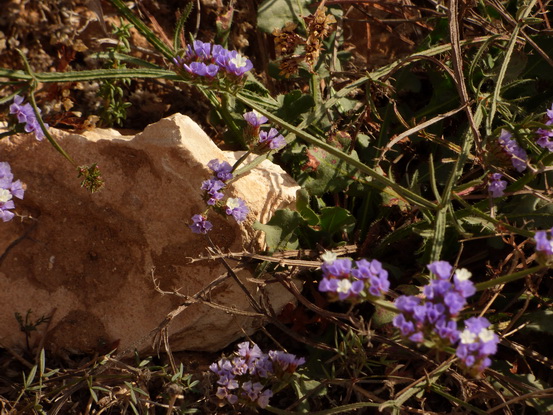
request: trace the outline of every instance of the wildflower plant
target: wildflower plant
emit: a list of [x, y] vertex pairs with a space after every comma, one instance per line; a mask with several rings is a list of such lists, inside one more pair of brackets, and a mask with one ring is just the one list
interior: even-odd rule
[[383, 268], [381, 263], [377, 260], [368, 261], [364, 259], [355, 262], [348, 258], [342, 258], [338, 259], [335, 254], [328, 252], [321, 257], [324, 261], [321, 267], [322, 273], [322, 277], [318, 287], [319, 291], [328, 293], [331, 299], [343, 301], [347, 300], [355, 303], [364, 299], [371, 298], [378, 298], [386, 294], [390, 286], [388, 279], [388, 272]]
[[237, 351], [230, 357], [224, 357], [209, 366], [210, 371], [217, 375], [215, 395], [218, 399], [221, 406], [228, 404], [246, 406], [254, 408], [265, 408], [269, 403], [270, 398], [289, 384], [293, 379], [299, 366], [305, 364], [305, 359], [283, 351], [271, 350], [266, 354], [255, 344], [248, 342], [243, 342], [237, 345]]
[[25, 190], [24, 184], [19, 180], [13, 181], [14, 177], [12, 173], [10, 164], [6, 162], [0, 162], [0, 218], [4, 223], [12, 220], [15, 215], [12, 210], [15, 208], [14, 198], [23, 199]]
[[[266, 49], [267, 45], [208, 41], [209, 30], [185, 44], [187, 11], [178, 19], [173, 39], [158, 35], [121, 0], [109, 1], [160, 54], [147, 62], [128, 56], [116, 56], [136, 68], [34, 73], [27, 62], [24, 71], [0, 69], [0, 76], [22, 85], [39, 125], [42, 118], [32, 97], [38, 84], [97, 80], [160, 79], [173, 92], [183, 85], [196, 87], [213, 109], [209, 118], [218, 128], [224, 125], [226, 145], [238, 143], [247, 153], [233, 166], [223, 160], [211, 160], [198, 192], [206, 206], [190, 218], [190, 231], [203, 235], [213, 231], [213, 213], [249, 226], [247, 202], [231, 195], [232, 183], [253, 164], [241, 166], [252, 152], [259, 161], [274, 155], [301, 186], [296, 209], [279, 209], [267, 223], [254, 225], [265, 232], [270, 253], [281, 250], [277, 265], [260, 265], [260, 273], [272, 274], [300, 300], [290, 319], [293, 330], [268, 313], [277, 328], [310, 345], [320, 357], [318, 369], [302, 371], [309, 381], [294, 383], [298, 410], [307, 413], [332, 408], [344, 412], [369, 407], [400, 414], [425, 401], [426, 411], [480, 413], [505, 411], [517, 413], [531, 405], [537, 414], [553, 411], [541, 394], [549, 387], [547, 350], [530, 341], [532, 331], [551, 333], [550, 312], [553, 216], [551, 190], [553, 112], [550, 93], [551, 87], [547, 7], [534, 2], [516, 4], [486, 3], [486, 7], [467, 5], [467, 18], [460, 19], [456, 1], [432, 11], [413, 5], [416, 19], [404, 8], [387, 3], [387, 10], [405, 18], [386, 20], [387, 29], [394, 32], [398, 23], [417, 25], [411, 33], [403, 27], [394, 33], [409, 48], [376, 59], [378, 48], [360, 47], [356, 36], [344, 47], [351, 18], [339, 1], [313, 6], [305, 0], [263, 2], [258, 11], [257, 28], [267, 33], [262, 39], [273, 41], [277, 59], [252, 52]], [[216, 378], [216, 403], [265, 409], [288, 377], [294, 378], [303, 360], [277, 351], [266, 354], [247, 341], [230, 357], [224, 357], [210, 367]], [[17, 131], [38, 132], [24, 99], [18, 98], [8, 110]], [[3, 219], [9, 217], [13, 200], [22, 192], [12, 181], [1, 189]], [[409, 382], [402, 391], [371, 387], [373, 382], [389, 383], [392, 373]], [[430, 280], [417, 294], [415, 277], [421, 264], [429, 264]], [[312, 273], [314, 256], [323, 249], [344, 253], [323, 256], [322, 275]], [[499, 344], [498, 327], [510, 328], [500, 334], [508, 354], [489, 371]], [[289, 281], [298, 275], [307, 283], [317, 280], [318, 290], [294, 290]], [[458, 257], [475, 265], [474, 283], [468, 270], [454, 270], [449, 261]], [[347, 333], [367, 341], [346, 342], [338, 348], [327, 339]], [[325, 310], [330, 299], [338, 310], [342, 301], [351, 304], [346, 314]], [[501, 291], [469, 303], [474, 293], [501, 287]], [[412, 348], [408, 357], [396, 351], [395, 342]], [[463, 375], [449, 366], [454, 359], [463, 370]], [[517, 363], [522, 349], [529, 364]], [[486, 388], [473, 387], [486, 375]], [[371, 50], [370, 66], [362, 59]], [[287, 270], [306, 267], [299, 275]], [[368, 254], [373, 260], [353, 259]]]
[[[15, 117], [17, 123], [15, 127], [15, 131], [18, 132], [34, 133], [37, 140], [42, 141], [45, 136], [35, 114], [33, 107], [28, 103], [24, 103], [24, 99], [22, 96], [16, 95], [12, 103], [9, 108], [9, 113]], [[49, 124], [44, 124], [47, 129]], [[39, 113], [40, 115], [40, 108]]]

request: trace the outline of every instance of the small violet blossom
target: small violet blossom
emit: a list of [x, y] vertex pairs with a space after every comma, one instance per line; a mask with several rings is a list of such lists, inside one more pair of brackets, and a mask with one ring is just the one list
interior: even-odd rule
[[271, 351], [267, 354], [263, 353], [258, 346], [249, 342], [238, 343], [238, 350], [229, 358], [223, 358], [210, 365], [209, 369], [218, 376], [216, 396], [224, 403], [234, 404], [238, 403], [252, 407], [266, 408], [273, 393], [272, 388], [276, 382], [286, 381], [293, 375], [298, 367], [305, 363], [305, 358], [299, 358], [294, 355], [280, 351]]
[[211, 222], [209, 222], [205, 216], [198, 214], [197, 214], [192, 217], [193, 224], [189, 226], [193, 233], [202, 234], [207, 234], [207, 232], [211, 230], [213, 226]]
[[502, 197], [507, 186], [507, 182], [504, 180], [502, 180], [502, 173], [493, 173], [490, 178], [488, 185], [488, 191], [490, 195], [494, 198]]
[[4, 222], [10, 221], [15, 215], [11, 210], [15, 208], [13, 197], [20, 199], [23, 199], [25, 190], [21, 180], [13, 181], [13, 175], [9, 163], [5, 162], [0, 162], [0, 219]]
[[328, 292], [339, 300], [350, 300], [355, 301], [366, 296], [380, 297], [388, 291], [390, 285], [388, 279], [388, 272], [382, 268], [382, 264], [378, 260], [368, 261], [363, 259], [355, 262], [355, 269], [351, 259], [347, 258], [337, 259], [334, 254], [325, 253], [322, 257], [324, 262], [321, 268], [323, 276], [318, 287], [319, 291], [324, 292]]
[[535, 234], [534, 239], [536, 243], [536, 252], [540, 254], [545, 256], [549, 256], [553, 255], [553, 237], [550, 235], [553, 235], [553, 228], [548, 231], [537, 231]]
[[210, 178], [212, 179], [206, 180], [202, 183], [201, 189], [206, 191], [206, 193], [209, 197], [206, 203], [211, 206], [215, 205], [218, 201], [222, 199], [224, 195], [220, 190], [225, 187], [225, 183], [222, 181], [215, 178]]
[[216, 177], [220, 180], [224, 182], [231, 180], [233, 177], [232, 170], [232, 166], [228, 162], [224, 161], [220, 162], [216, 159], [212, 159], [214, 160], [209, 161], [207, 165], [214, 173]]
[[273, 150], [277, 150], [283, 148], [287, 143], [285, 139], [275, 128], [271, 128], [268, 132], [266, 131], [261, 131], [259, 134], [259, 143], [270, 146], [268, 147]]
[[[244, 221], [249, 213], [249, 209], [243, 200], [239, 198], [228, 198], [226, 202], [221, 202], [224, 196], [223, 192], [228, 182], [233, 179], [232, 166], [227, 162], [215, 159], [208, 161], [207, 166], [211, 169], [214, 174], [211, 178], [202, 182], [201, 189], [204, 190], [204, 199], [208, 206], [216, 206], [219, 210], [223, 209], [227, 215], [231, 216], [238, 222]], [[193, 223], [189, 226], [193, 233], [202, 234], [207, 234], [213, 227], [212, 223], [208, 221], [206, 214], [196, 214], [192, 218]], [[203, 53], [200, 47], [197, 53]]]
[[[547, 149], [551, 152], [553, 152], [553, 141], [551, 140], [553, 137], [553, 130], [544, 128], [539, 128], [536, 132], [538, 136], [538, 140], [536, 142], [541, 148]], [[545, 124], [548, 126], [553, 126], [553, 104], [552, 107], [546, 111], [547, 117]]]
[[243, 200], [239, 198], [228, 198], [226, 202], [226, 207], [225, 212], [226, 210], [227, 215], [231, 215], [239, 223], [245, 220], [249, 212], [249, 209]]
[[219, 75], [223, 77], [228, 76], [235, 78], [241, 78], [244, 74], [252, 69], [253, 65], [251, 61], [240, 54], [236, 51], [230, 51], [224, 48], [220, 45], [215, 45], [197, 40], [189, 44], [185, 52], [184, 56], [177, 56], [172, 60], [176, 65], [194, 77], [212, 79]]
[[527, 163], [528, 157], [524, 149], [520, 147], [516, 141], [512, 138], [512, 134], [508, 131], [502, 128], [498, 141], [502, 148], [511, 158], [511, 162], [514, 168], [519, 172], [524, 171], [527, 167]]
[[260, 126], [268, 121], [267, 117], [264, 116], [260, 114], [257, 111], [253, 110], [244, 114], [243, 113], [243, 117], [250, 126], [254, 128], [259, 128]]
[[[34, 133], [37, 140], [42, 141], [45, 137], [44, 133], [37, 118], [35, 114], [32, 106], [28, 103], [23, 104], [24, 99], [21, 96], [17, 95], [14, 98], [14, 102], [10, 105], [9, 110], [10, 114], [15, 115], [19, 124], [24, 124], [24, 131], [28, 133]], [[45, 127], [48, 128], [48, 124], [44, 123]], [[41, 112], [39, 108], [39, 115]]]
[[465, 330], [459, 334], [459, 343], [456, 350], [456, 354], [462, 363], [473, 376], [477, 376], [492, 364], [489, 356], [496, 353], [499, 340], [498, 336], [491, 330], [488, 329], [490, 323], [485, 317], [473, 317], [465, 320]]

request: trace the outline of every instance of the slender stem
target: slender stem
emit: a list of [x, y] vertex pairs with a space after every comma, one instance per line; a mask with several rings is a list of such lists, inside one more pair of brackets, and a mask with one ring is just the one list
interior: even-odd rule
[[237, 94], [236, 99], [249, 106], [268, 118], [273, 122], [306, 141], [324, 150], [351, 165], [381, 184], [389, 187], [398, 193], [400, 196], [421, 207], [434, 210], [436, 208], [436, 204], [429, 201], [410, 190], [381, 175], [376, 171], [345, 153], [310, 134], [303, 130], [288, 123], [247, 98], [241, 94]]
[[482, 282], [475, 285], [477, 291], [481, 291], [494, 286], [508, 283], [520, 279], [537, 272], [547, 269], [547, 266], [539, 265], [534, 267], [530, 268], [514, 273], [506, 275], [487, 281]]

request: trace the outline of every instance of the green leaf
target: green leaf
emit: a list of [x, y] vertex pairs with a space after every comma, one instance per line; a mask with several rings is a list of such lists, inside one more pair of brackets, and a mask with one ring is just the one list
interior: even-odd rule
[[309, 0], [266, 0], [258, 7], [257, 26], [258, 28], [268, 33], [272, 33], [274, 29], [283, 27], [289, 22], [301, 23], [300, 18], [309, 14], [309, 13], [306, 7], [310, 2]]
[[332, 235], [336, 233], [344, 231], [349, 232], [353, 229], [356, 221], [349, 211], [340, 207], [329, 207], [321, 209], [320, 220], [321, 231], [322, 230]]
[[[307, 395], [312, 395], [313, 391], [317, 389], [316, 396], [322, 396], [326, 395], [327, 391], [326, 387], [321, 387], [321, 382], [315, 380], [309, 379], [306, 375], [302, 375], [295, 379], [292, 380], [291, 384], [295, 391], [298, 399], [302, 399]], [[303, 399], [301, 403], [297, 407], [297, 412], [304, 413], [308, 413], [310, 409], [309, 403], [307, 399]]]
[[[299, 174], [296, 178], [297, 182], [309, 192], [313, 196], [318, 196], [328, 192], [338, 192], [346, 189], [353, 181], [351, 178], [357, 173], [355, 168], [345, 161], [341, 160], [336, 156], [318, 147], [310, 147], [307, 151], [308, 157], [319, 163], [317, 167], [311, 171], [306, 171]], [[353, 152], [350, 157], [358, 159], [356, 152]]]
[[298, 248], [299, 245], [297, 236], [295, 231], [304, 221], [298, 212], [287, 209], [283, 210], [277, 210], [271, 219], [267, 224], [262, 224], [258, 222], [254, 223], [253, 227], [266, 233], [266, 243], [269, 251], [273, 252], [277, 250], [292, 250]]
[[541, 332], [545, 332], [553, 335], [553, 310], [546, 309], [538, 311], [529, 313], [524, 317], [524, 321], [530, 323], [525, 326], [525, 329], [530, 330]]
[[315, 103], [313, 96], [307, 94], [303, 94], [298, 90], [294, 90], [288, 93], [277, 97], [280, 107], [276, 114], [279, 117], [289, 122], [293, 122], [295, 120], [302, 114], [314, 107]]
[[315, 226], [319, 224], [319, 218], [317, 214], [310, 208], [309, 203], [310, 198], [308, 193], [305, 189], [301, 189], [296, 192], [296, 208], [302, 217], [306, 220], [307, 224], [311, 226]]

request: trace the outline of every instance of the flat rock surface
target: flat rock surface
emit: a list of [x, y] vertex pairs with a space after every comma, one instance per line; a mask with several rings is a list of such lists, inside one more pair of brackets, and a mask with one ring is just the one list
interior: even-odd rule
[[[184, 301], [175, 295], [162, 295], [154, 289], [153, 275], [162, 289], [192, 296], [226, 271], [219, 261], [190, 262], [190, 258], [206, 255], [207, 239], [202, 235], [192, 234], [187, 225], [193, 215], [206, 209], [199, 186], [212, 175], [206, 164], [213, 158], [232, 160], [235, 154], [221, 152], [197, 124], [185, 116], [177, 114], [150, 125], [137, 136], [123, 136], [114, 130], [96, 130], [79, 135], [52, 129], [53, 135], [79, 165], [97, 163], [107, 184], [102, 191], [92, 194], [80, 187], [75, 168], [46, 142], [38, 142], [30, 135], [13, 136], [0, 142], [1, 161], [9, 161], [15, 177], [28, 185], [24, 200], [16, 200], [16, 213], [22, 216], [0, 225], [0, 343], [12, 347], [24, 346], [26, 340], [14, 316], [16, 312], [24, 316], [31, 309], [31, 321], [43, 316], [52, 316], [50, 323], [40, 325], [32, 335], [31, 342], [42, 342], [50, 350], [62, 349], [72, 351], [105, 351], [113, 346], [146, 350], [152, 345], [147, 335]], [[244, 199], [251, 210], [247, 220], [240, 225], [230, 219], [214, 214], [209, 215], [214, 227], [210, 235], [214, 243], [224, 251], [258, 250], [263, 236], [251, 226], [256, 219], [266, 223], [276, 208], [290, 207], [294, 204], [297, 185], [280, 167], [266, 161], [232, 185], [226, 195]], [[174, 318], [169, 327], [172, 350], [218, 350], [260, 324], [256, 319], [195, 303]], [[209, 299], [214, 302], [239, 310], [251, 310], [246, 295], [231, 278], [214, 287]], [[273, 307], [277, 312], [292, 299], [290, 294], [276, 283], [266, 290]], [[237, 273], [258, 298], [261, 294], [255, 284], [247, 280], [252, 271], [242, 269]]]

